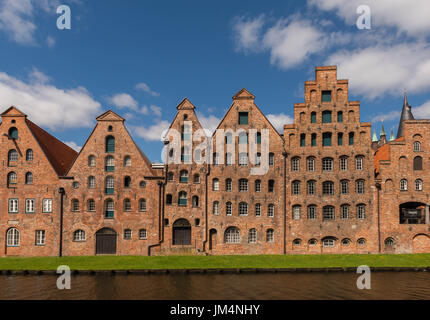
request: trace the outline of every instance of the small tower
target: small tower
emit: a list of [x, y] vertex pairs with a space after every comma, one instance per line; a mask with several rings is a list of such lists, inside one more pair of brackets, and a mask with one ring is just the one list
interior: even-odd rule
[[377, 136], [376, 131], [374, 131], [373, 134], [371, 146], [372, 149], [375, 150], [378, 148], [378, 144], [379, 142]]
[[411, 107], [408, 103], [407, 98], [407, 94], [405, 89], [404, 94], [404, 98], [403, 107], [399, 123], [399, 125], [397, 133], [397, 138], [399, 138], [403, 136], [404, 134], [404, 130], [403, 121], [408, 120], [414, 120], [414, 117], [411, 111]]
[[383, 123], [383, 119], [381, 122], [381, 128], [379, 144], [380, 146], [385, 144], [387, 143], [387, 139]]
[[390, 141], [394, 141], [395, 139], [394, 132], [392, 128], [391, 130]]

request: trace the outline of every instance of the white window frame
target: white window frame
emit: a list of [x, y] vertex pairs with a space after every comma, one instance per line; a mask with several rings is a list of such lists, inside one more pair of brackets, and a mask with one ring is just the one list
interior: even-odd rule
[[25, 202], [25, 212], [30, 214], [31, 213], [35, 213], [35, 199], [26, 199]]
[[13, 199], [9, 199], [8, 204], [8, 212], [14, 214], [18, 213], [19, 211], [19, 199], [15, 198], [11, 198]]
[[45, 236], [45, 230], [36, 230], [35, 235], [35, 245], [38, 246], [44, 246], [45, 244], [46, 239]]
[[42, 212], [45, 213], [52, 213], [53, 211], [53, 206], [52, 199], [48, 199], [43, 199], [42, 206]]

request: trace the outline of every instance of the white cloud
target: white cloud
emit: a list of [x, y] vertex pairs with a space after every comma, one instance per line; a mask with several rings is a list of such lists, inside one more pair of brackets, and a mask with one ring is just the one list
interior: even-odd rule
[[78, 152], [82, 149], [82, 146], [78, 146], [75, 142], [71, 141], [69, 142], [65, 142], [65, 144], [69, 146], [71, 148]]
[[371, 99], [381, 96], [387, 93], [394, 94], [400, 94], [405, 88], [410, 92], [420, 92], [430, 88], [430, 46], [419, 43], [403, 43], [390, 46], [383, 45], [372, 47], [368, 47], [360, 50], [340, 51], [329, 57], [326, 63], [332, 65], [339, 65], [339, 78], [350, 78], [350, 88], [356, 94], [362, 94]]
[[60, 129], [78, 127], [90, 127], [94, 118], [101, 113], [101, 107], [100, 103], [94, 100], [86, 89], [82, 87], [78, 87], [73, 89], [62, 89], [46, 83], [43, 79], [49, 79], [38, 70], [39, 75], [31, 79], [28, 83], [13, 77], [6, 73], [0, 72], [0, 108], [5, 109], [13, 105], [28, 115], [30, 119], [39, 125], [47, 127], [51, 129]]
[[161, 117], [162, 113], [162, 108], [155, 105], [150, 105], [149, 107], [145, 105], [138, 111], [145, 115], [150, 115], [148, 114], [154, 115], [158, 117]]
[[250, 50], [254, 51], [258, 51], [260, 48], [259, 44], [261, 40], [261, 36], [262, 28], [264, 24], [264, 16], [260, 15], [259, 17], [252, 19], [247, 19], [244, 17], [236, 17], [235, 22], [233, 27], [235, 34], [236, 45], [238, 50], [246, 51]]
[[386, 113], [377, 115], [372, 118], [371, 121], [372, 123], [384, 121], [392, 121], [399, 120], [401, 115], [401, 112], [399, 111], [393, 111]]
[[430, 100], [418, 107], [412, 108], [412, 112], [415, 118], [418, 119], [430, 119]]
[[216, 129], [221, 121], [221, 119], [213, 115], [210, 115], [206, 116], [199, 112], [197, 112], [197, 116], [199, 120], [200, 123], [205, 130], [210, 132], [212, 134]]
[[108, 98], [108, 102], [116, 107], [121, 108], [129, 108], [135, 110], [137, 110], [138, 106], [138, 102], [130, 95], [125, 93], [120, 93]]
[[165, 133], [167, 129], [168, 130], [170, 126], [170, 122], [169, 122], [165, 120], [161, 120], [156, 123], [148, 127], [140, 126], [130, 126], [131, 129], [137, 136], [142, 138], [148, 141], [163, 141], [163, 133]]
[[372, 28], [381, 27], [395, 27], [398, 31], [406, 33], [413, 36], [420, 36], [430, 34], [430, 21], [429, 17], [430, 7], [430, 1], [426, 0], [369, 0], [365, 1], [361, 0], [308, 0], [308, 6], [313, 6], [326, 11], [333, 11], [347, 23], [354, 26], [356, 21], [359, 16], [356, 12], [359, 5], [368, 5], [371, 10]]
[[283, 113], [279, 113], [281, 114], [269, 114], [268, 113], [267, 118], [272, 124], [278, 132], [283, 133], [285, 124], [292, 124], [294, 121], [295, 120], [291, 117]]
[[53, 48], [55, 46], [56, 42], [56, 41], [52, 36], [48, 36], [46, 40], [47, 44], [49, 48]]
[[135, 87], [138, 91], [139, 90], [143, 91], [155, 97], [161, 96], [160, 95], [160, 93], [153, 91], [150, 88], [146, 83], [140, 82], [142, 83], [138, 83]]
[[34, 67], [32, 71], [30, 72], [29, 77], [30, 82], [33, 83], [45, 84], [49, 82], [50, 81], [50, 77], [46, 75]]

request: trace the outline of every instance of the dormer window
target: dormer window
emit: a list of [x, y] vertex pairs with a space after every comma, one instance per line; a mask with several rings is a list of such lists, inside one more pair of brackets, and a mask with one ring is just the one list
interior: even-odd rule
[[332, 98], [331, 100], [331, 91], [327, 90], [323, 91], [322, 92], [322, 97], [321, 101], [324, 102], [331, 102]]

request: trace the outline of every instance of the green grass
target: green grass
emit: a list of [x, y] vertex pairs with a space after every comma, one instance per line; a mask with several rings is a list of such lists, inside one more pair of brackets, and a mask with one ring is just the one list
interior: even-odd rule
[[356, 267], [362, 265], [367, 265], [371, 267], [425, 267], [430, 266], [430, 254], [410, 254], [408, 255], [284, 255], [225, 256], [157, 256], [153, 257], [137, 256], [100, 256], [78, 257], [65, 257], [61, 258], [51, 257], [21, 258], [0, 258], [0, 270], [56, 270], [59, 265], [67, 265], [73, 270], [115, 270], [138, 269], [173, 269], [226, 268], [315, 268], [338, 267]]

